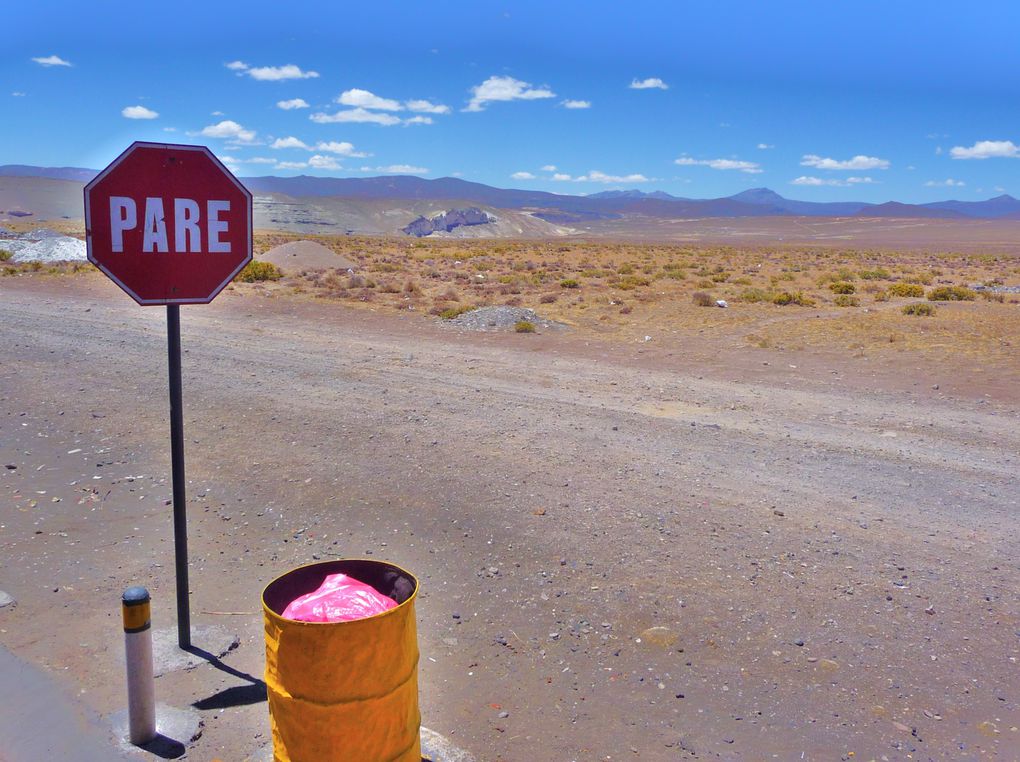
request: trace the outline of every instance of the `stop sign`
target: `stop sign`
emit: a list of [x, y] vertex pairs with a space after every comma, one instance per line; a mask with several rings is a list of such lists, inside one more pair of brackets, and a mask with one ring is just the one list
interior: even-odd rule
[[176, 145], [135, 142], [83, 189], [88, 258], [141, 305], [209, 303], [252, 258], [252, 195], [204, 146]]

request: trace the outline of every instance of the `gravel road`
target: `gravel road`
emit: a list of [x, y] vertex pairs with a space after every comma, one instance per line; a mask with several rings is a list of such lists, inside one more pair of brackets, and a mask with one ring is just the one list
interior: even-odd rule
[[[420, 682], [424, 722], [484, 760], [756, 759], [1020, 759], [1019, 390], [950, 370], [862, 366], [861, 361], [706, 346], [692, 336], [657, 345], [610, 343], [564, 331], [532, 335], [451, 333], [417, 315], [381, 315], [319, 302], [225, 294], [213, 305], [182, 310], [193, 619], [236, 628], [242, 645], [224, 659], [239, 673], [262, 675], [261, 586], [285, 570], [315, 558], [369, 555], [397, 562], [419, 574]], [[0, 584], [19, 604], [0, 611], [0, 644], [54, 673], [96, 714], [121, 707], [119, 592], [132, 583], [153, 590], [155, 627], [173, 623], [173, 579], [163, 310], [138, 307], [98, 278], [9, 279], [0, 284]], [[266, 705], [255, 698], [234, 702], [245, 680], [202, 666], [157, 680], [161, 702], [202, 707], [206, 726], [192, 758], [244, 759], [267, 743]]]

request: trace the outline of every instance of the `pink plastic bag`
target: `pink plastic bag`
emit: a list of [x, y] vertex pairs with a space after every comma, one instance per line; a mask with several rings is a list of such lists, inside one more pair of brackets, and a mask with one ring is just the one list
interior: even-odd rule
[[298, 621], [313, 622], [336, 622], [349, 621], [368, 617], [384, 612], [397, 606], [397, 602], [368, 585], [341, 573], [328, 575], [316, 591], [298, 597], [287, 606], [282, 615], [285, 618]]

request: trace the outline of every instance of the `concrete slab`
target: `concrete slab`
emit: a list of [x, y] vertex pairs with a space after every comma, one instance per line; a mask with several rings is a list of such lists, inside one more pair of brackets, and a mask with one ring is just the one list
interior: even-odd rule
[[156, 712], [156, 724], [157, 736], [153, 741], [140, 747], [132, 745], [128, 739], [128, 709], [120, 710], [109, 717], [114, 736], [118, 741], [122, 752], [139, 757], [146, 757], [153, 755], [165, 759], [174, 759], [184, 755], [188, 747], [200, 738], [205, 724], [199, 712], [191, 708], [177, 708], [157, 703]]
[[156, 677], [175, 671], [193, 669], [203, 664], [208, 664], [208, 655], [219, 659], [239, 646], [239, 637], [223, 627], [215, 625], [193, 625], [191, 638], [194, 651], [183, 651], [178, 646], [177, 628], [153, 629], [153, 649], [154, 673]]
[[74, 760], [78, 762], [108, 762], [130, 758], [117, 750], [107, 728], [78, 702], [54, 679], [46, 672], [18, 659], [0, 646], [0, 684], [7, 699], [0, 702], [0, 758], [7, 762], [38, 762], [42, 760]]

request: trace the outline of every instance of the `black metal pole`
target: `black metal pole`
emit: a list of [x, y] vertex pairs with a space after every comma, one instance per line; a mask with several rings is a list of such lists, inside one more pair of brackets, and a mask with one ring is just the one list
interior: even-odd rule
[[191, 647], [189, 589], [188, 576], [187, 525], [186, 509], [181, 360], [180, 319], [179, 304], [167, 305], [167, 316], [171, 449], [173, 520], [175, 547], [176, 591], [179, 647], [186, 650]]

